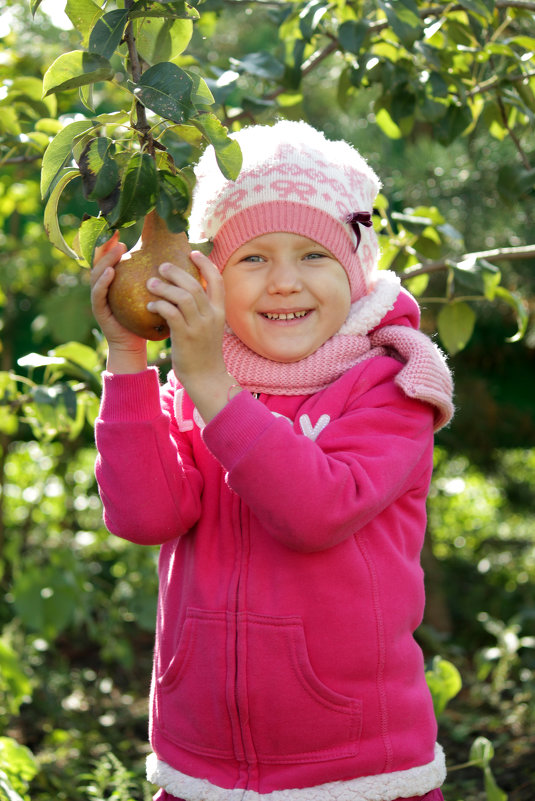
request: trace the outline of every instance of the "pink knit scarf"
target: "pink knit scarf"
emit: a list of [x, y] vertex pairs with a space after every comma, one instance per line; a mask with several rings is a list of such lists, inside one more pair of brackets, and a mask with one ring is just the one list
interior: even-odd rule
[[414, 315], [415, 301], [406, 293], [400, 293], [399, 279], [393, 273], [380, 272], [374, 287], [369, 294], [352, 305], [348, 318], [338, 333], [325, 342], [320, 348], [303, 360], [289, 363], [275, 362], [261, 356], [250, 349], [228, 329], [224, 334], [223, 353], [227, 369], [243, 388], [250, 391], [278, 395], [301, 395], [312, 394], [325, 388], [358, 363], [366, 359], [387, 353], [405, 364], [395, 381], [407, 395], [432, 404], [435, 411], [435, 431], [447, 424], [453, 415], [451, 375], [442, 354], [429, 338], [406, 323], [402, 325], [390, 324], [389, 314], [396, 306], [396, 314], [390, 315], [393, 324], [400, 317]]

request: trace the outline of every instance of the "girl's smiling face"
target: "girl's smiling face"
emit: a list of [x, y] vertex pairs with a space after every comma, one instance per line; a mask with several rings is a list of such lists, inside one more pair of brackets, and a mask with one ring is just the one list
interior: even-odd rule
[[275, 362], [294, 362], [305, 358], [313, 353], [341, 328], [347, 317], [350, 307], [350, 284], [345, 270], [327, 249], [310, 239], [293, 233], [277, 232], [256, 237], [244, 244], [231, 255], [223, 271], [226, 317], [231, 329], [252, 351]]

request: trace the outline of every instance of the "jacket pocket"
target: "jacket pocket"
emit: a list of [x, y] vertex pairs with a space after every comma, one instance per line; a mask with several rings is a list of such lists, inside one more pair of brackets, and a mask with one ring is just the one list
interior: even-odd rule
[[169, 665], [156, 681], [155, 712], [155, 724], [171, 742], [201, 755], [228, 758], [233, 756], [231, 728], [226, 701], [226, 618], [225, 613], [188, 609], [177, 650]]
[[247, 629], [247, 691], [251, 734], [258, 760], [267, 763], [299, 763], [328, 760], [356, 756], [358, 750], [362, 721], [362, 705], [359, 700], [345, 696], [329, 688], [316, 676], [309, 659], [301, 618], [273, 618], [249, 615]]

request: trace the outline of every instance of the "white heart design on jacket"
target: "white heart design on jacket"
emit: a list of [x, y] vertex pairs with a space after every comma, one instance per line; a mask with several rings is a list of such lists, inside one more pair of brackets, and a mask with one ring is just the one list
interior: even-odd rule
[[307, 413], [300, 417], [299, 421], [302, 432], [305, 436], [314, 441], [328, 425], [331, 419], [328, 414], [321, 415], [314, 427]]

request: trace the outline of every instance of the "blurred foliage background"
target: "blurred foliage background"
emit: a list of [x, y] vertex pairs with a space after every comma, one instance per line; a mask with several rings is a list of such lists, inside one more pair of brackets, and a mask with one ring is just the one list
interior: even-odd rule
[[[103, 527], [94, 475], [93, 426], [106, 350], [90, 314], [87, 270], [52, 246], [44, 230], [39, 168], [45, 147], [63, 126], [89, 113], [79, 92], [70, 89], [42, 98], [41, 79], [57, 55], [80, 47], [80, 36], [63, 13], [64, 2], [43, 2], [33, 18], [26, 0], [4, 0], [0, 23], [0, 524], [0, 800], [149, 799], [153, 791], [144, 780], [148, 694], [156, 593], [156, 549], [142, 549], [111, 537]], [[477, 299], [477, 320], [465, 346], [449, 358], [456, 379], [456, 418], [437, 438], [436, 467], [429, 503], [429, 536], [424, 558], [427, 575], [428, 611], [418, 636], [439, 689], [450, 703], [439, 706], [440, 739], [446, 749], [450, 771], [444, 791], [448, 801], [532, 801], [535, 784], [535, 598], [535, 330], [531, 318], [535, 297], [534, 262], [529, 257], [499, 260], [503, 283], [519, 305], [487, 297]], [[429, 260], [469, 253], [530, 245], [535, 207], [533, 157], [521, 143], [533, 129], [529, 98], [523, 132], [491, 109], [480, 125], [462, 125], [450, 136], [423, 116], [386, 104], [385, 83], [355, 79], [359, 59], [320, 50], [334, 40], [318, 26], [331, 15], [352, 23], [367, 12], [387, 15], [390, 3], [282, 3], [206, 0], [182, 64], [200, 63], [216, 98], [219, 117], [229, 126], [284, 117], [304, 118], [333, 137], [344, 137], [356, 144], [382, 178], [389, 211], [385, 224], [398, 259], [414, 230]], [[79, 183], [71, 183], [59, 209], [59, 221], [71, 242], [88, 208]], [[322, 51], [318, 64], [293, 85], [288, 65], [296, 69], [298, 49], [287, 7], [295, 7], [307, 34], [300, 63]], [[100, 114], [114, 111], [123, 101], [119, 83], [96, 88], [92, 102]], [[424, 327], [432, 334], [437, 326], [436, 276], [432, 276], [421, 299]], [[196, 144], [178, 139], [166, 142], [180, 167], [197, 156]], [[516, 22], [534, 37], [535, 5], [527, 2]], [[415, 218], [421, 209], [436, 219], [426, 246]], [[150, 344], [151, 359], [168, 368], [165, 343]], [[477, 26], [496, 4], [481, 1], [459, 5], [475, 7]], [[525, 316], [524, 337], [516, 338], [519, 308]], [[409, 261], [405, 249], [400, 269], [419, 263], [421, 251]], [[463, 54], [463, 29], [459, 22], [457, 53]], [[345, 28], [345, 40], [360, 33], [352, 24]], [[455, 13], [452, 5], [437, 3], [445, 15]], [[410, 10], [423, 5], [406, 1], [398, 6]], [[492, 21], [496, 31], [504, 16]]]

